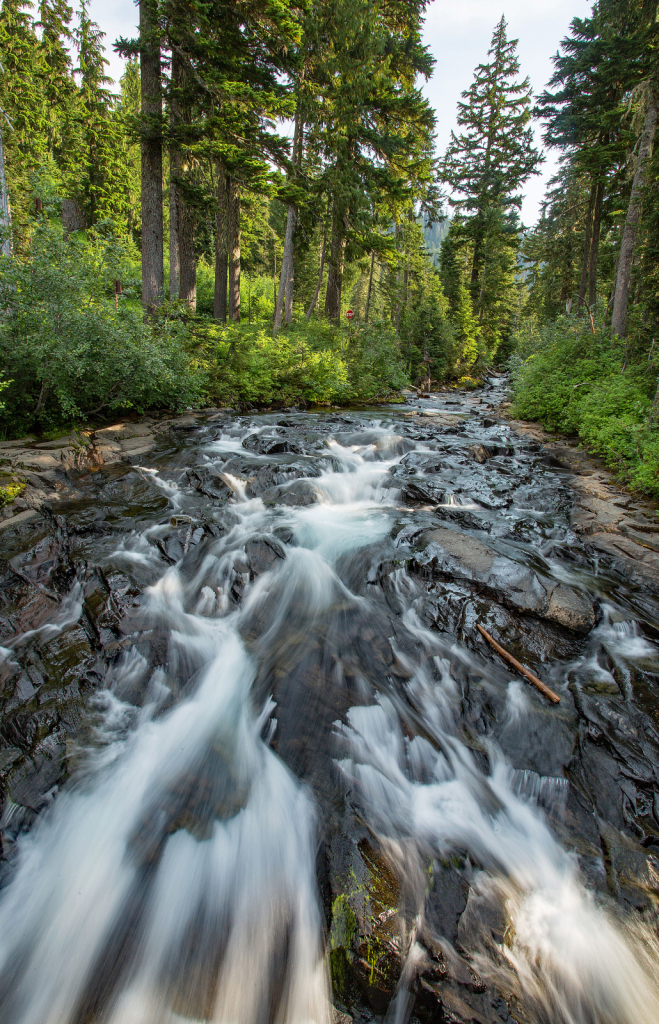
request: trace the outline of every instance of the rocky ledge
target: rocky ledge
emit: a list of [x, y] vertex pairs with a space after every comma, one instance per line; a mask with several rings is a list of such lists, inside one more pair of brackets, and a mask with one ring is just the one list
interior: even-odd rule
[[117, 463], [136, 464], [145, 455], [170, 431], [184, 431], [197, 428], [200, 424], [222, 418], [228, 413], [213, 408], [172, 417], [146, 417], [135, 421], [125, 420], [97, 430], [81, 429], [48, 441], [38, 441], [31, 436], [16, 440], [0, 442], [0, 486], [25, 485], [19, 496], [0, 511], [0, 530], [19, 524], [34, 517], [40, 508], [66, 498], [75, 497], [75, 482], [80, 476]]

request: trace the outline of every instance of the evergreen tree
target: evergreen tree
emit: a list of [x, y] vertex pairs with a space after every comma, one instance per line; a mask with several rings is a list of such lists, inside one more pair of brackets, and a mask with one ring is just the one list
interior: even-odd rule
[[11, 215], [14, 247], [21, 248], [26, 237], [26, 230], [32, 210], [35, 179], [42, 171], [47, 152], [47, 134], [46, 101], [44, 94], [44, 56], [29, 10], [32, 4], [19, 0], [3, 0], [0, 16], [0, 108], [3, 112], [3, 148], [7, 186]]
[[550, 84], [557, 92], [545, 91], [539, 99], [538, 110], [545, 123], [544, 142], [562, 150], [569, 158], [577, 174], [586, 176], [589, 188], [584, 215], [583, 246], [576, 304], [578, 309], [585, 305], [594, 306], [597, 296], [597, 268], [601, 234], [616, 197], [616, 175], [624, 165], [625, 153], [629, 140], [624, 114], [627, 99], [640, 70], [635, 57], [637, 48], [627, 15], [613, 28], [606, 16], [606, 3], [595, 6], [592, 17], [583, 19], [575, 18], [571, 25], [571, 34], [562, 41], [561, 51], [554, 59], [555, 71]]
[[128, 58], [120, 83], [121, 91], [117, 113], [120, 120], [122, 132], [122, 159], [125, 165], [127, 189], [126, 197], [126, 226], [128, 232], [139, 247], [141, 238], [140, 201], [140, 148], [134, 137], [134, 126], [139, 119], [140, 105], [140, 70], [138, 57], [133, 56]]
[[[457, 121], [463, 130], [459, 135], [453, 134], [443, 162], [442, 177], [452, 190], [451, 205], [461, 213], [460, 234], [470, 250], [471, 265], [469, 286], [474, 309], [480, 320], [492, 325], [489, 347], [493, 354], [507, 326], [506, 291], [510, 291], [520, 239], [518, 213], [523, 197], [521, 187], [537, 171], [542, 158], [533, 145], [530, 106], [532, 97], [528, 78], [519, 82], [519, 62], [516, 54], [517, 40], [508, 40], [503, 16], [494, 32], [488, 62], [477, 66], [472, 84], [459, 103]], [[492, 294], [500, 295], [496, 311], [491, 308]], [[459, 233], [457, 222], [453, 233]]]
[[41, 33], [41, 47], [43, 58], [42, 68], [48, 154], [59, 163], [67, 159], [62, 146], [66, 130], [64, 126], [76, 103], [76, 87], [73, 77], [70, 50], [73, 40], [71, 28], [72, 8], [63, 0], [41, 0], [39, 7], [39, 21], [35, 24]]
[[323, 9], [322, 54], [314, 72], [320, 86], [318, 107], [312, 112], [309, 145], [315, 148], [322, 161], [321, 189], [331, 197], [331, 223], [327, 255], [328, 273], [324, 313], [336, 322], [340, 316], [344, 260], [370, 251], [378, 243], [372, 230], [371, 213], [376, 203], [388, 202], [393, 217], [396, 207], [405, 207], [425, 190], [429, 207], [435, 208], [432, 142], [435, 120], [433, 112], [415, 84], [417, 75], [429, 77], [434, 63], [420, 36], [425, 3], [351, 1], [348, 5], [329, 0]]
[[80, 76], [79, 139], [81, 154], [79, 186], [81, 200], [91, 226], [100, 220], [114, 218], [119, 222], [124, 220], [127, 213], [128, 170], [125, 159], [123, 119], [118, 115], [114, 97], [108, 88], [112, 81], [105, 72], [108, 63], [105, 57], [102, 42], [104, 34], [89, 17], [88, 0], [81, 0], [78, 26], [73, 35], [79, 56], [79, 64], [74, 73]]

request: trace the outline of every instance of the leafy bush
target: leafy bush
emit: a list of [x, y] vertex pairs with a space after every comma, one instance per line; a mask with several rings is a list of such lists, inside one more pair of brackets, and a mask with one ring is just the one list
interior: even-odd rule
[[117, 302], [106, 294], [108, 279], [112, 290], [115, 278], [130, 283], [135, 276], [135, 255], [130, 246], [110, 237], [62, 237], [61, 228], [44, 223], [36, 229], [28, 255], [0, 258], [0, 371], [7, 380], [0, 417], [6, 431], [40, 430], [88, 416], [108, 415], [117, 410], [136, 409], [139, 413], [149, 407], [182, 408], [194, 403], [200, 397], [205, 378], [187, 350], [187, 329], [183, 323], [161, 317], [157, 324], [145, 324], [139, 304], [122, 294]]
[[589, 450], [600, 455], [630, 483], [659, 497], [659, 429], [648, 421], [657, 385], [658, 368], [645, 353], [637, 353], [636, 361], [623, 368], [626, 357], [619, 341], [612, 343], [603, 318], [592, 329], [588, 321], [574, 316], [564, 316], [544, 325], [532, 318], [523, 322], [517, 335], [517, 354], [512, 360], [514, 399], [513, 413], [520, 418], [540, 421], [552, 429], [579, 436]]
[[366, 328], [340, 329], [321, 319], [305, 323], [293, 324], [283, 330], [273, 340], [270, 326], [261, 324], [230, 323], [225, 326], [209, 321], [198, 320], [193, 327], [198, 357], [208, 373], [210, 399], [231, 404], [282, 405], [371, 401], [387, 397], [408, 383], [391, 328], [373, 323]]

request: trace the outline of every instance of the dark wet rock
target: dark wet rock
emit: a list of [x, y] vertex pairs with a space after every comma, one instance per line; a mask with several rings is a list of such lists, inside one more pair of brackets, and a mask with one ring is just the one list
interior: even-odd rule
[[250, 572], [254, 576], [260, 575], [274, 568], [277, 562], [285, 557], [285, 553], [279, 542], [272, 537], [251, 538], [247, 543], [245, 549]]
[[231, 488], [224, 478], [221, 472], [214, 466], [208, 465], [186, 470], [186, 476], [189, 483], [202, 494], [218, 502], [225, 502], [232, 493]]
[[243, 440], [242, 445], [247, 450], [264, 455], [282, 454], [286, 453], [303, 454], [303, 447], [294, 440], [285, 439], [259, 434], [251, 434]]
[[203, 526], [191, 522], [169, 533], [163, 538], [157, 539], [157, 546], [167, 561], [171, 564], [176, 564], [187, 554], [190, 549], [200, 543], [205, 535], [205, 530]]
[[257, 497], [274, 488], [301, 478], [315, 477], [321, 474], [319, 468], [311, 463], [300, 464], [292, 463], [288, 465], [270, 466], [261, 467], [249, 480], [246, 487], [246, 493], [248, 497]]
[[437, 486], [433, 481], [423, 478], [405, 483], [402, 488], [402, 496], [404, 501], [409, 504], [436, 504], [442, 502], [445, 496], [445, 492], [443, 486]]
[[454, 523], [462, 530], [472, 530], [483, 531], [489, 533], [493, 525], [492, 520], [471, 510], [462, 508], [457, 505], [448, 505], [450, 506], [440, 507], [435, 509], [435, 513], [438, 518], [444, 521]]
[[261, 496], [266, 505], [281, 505], [293, 507], [302, 507], [316, 503], [318, 499], [317, 491], [310, 481], [300, 479], [288, 484], [281, 485], [264, 491]]
[[434, 454], [423, 452], [412, 452], [402, 458], [400, 462], [400, 467], [405, 467], [406, 471], [419, 471], [425, 473], [436, 473], [441, 471], [447, 464], [445, 457], [440, 453]]
[[422, 534], [416, 543], [420, 550], [413, 561], [417, 571], [424, 575], [446, 579], [456, 579], [475, 584], [479, 589], [504, 605], [521, 612], [545, 618], [577, 633], [586, 633], [595, 625], [595, 611], [592, 599], [564, 585], [541, 578], [526, 566], [513, 562], [494, 548], [473, 536], [444, 526]]

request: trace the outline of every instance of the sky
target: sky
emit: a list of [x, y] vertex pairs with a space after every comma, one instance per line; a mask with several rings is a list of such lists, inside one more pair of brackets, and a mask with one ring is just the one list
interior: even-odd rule
[[[443, 152], [455, 127], [456, 108], [461, 92], [469, 87], [475, 66], [485, 60], [494, 28], [503, 13], [508, 24], [508, 37], [520, 39], [518, 48], [521, 77], [529, 76], [534, 92], [541, 93], [552, 73], [551, 57], [556, 53], [561, 40], [568, 32], [571, 18], [587, 16], [593, 0], [430, 0], [426, 19], [425, 40], [436, 60], [434, 76], [423, 88], [436, 111], [438, 120], [437, 141], [438, 154]], [[136, 35], [137, 8], [133, 0], [91, 0], [90, 9], [92, 17], [106, 34], [107, 56], [110, 62], [109, 74], [118, 81], [124, 63], [111, 50], [113, 41], [120, 35], [131, 37]], [[526, 184], [522, 218], [527, 227], [533, 225], [537, 220], [546, 182], [556, 167], [556, 153], [549, 152], [541, 173]], [[541, 146], [539, 125], [536, 130], [537, 142]]]

